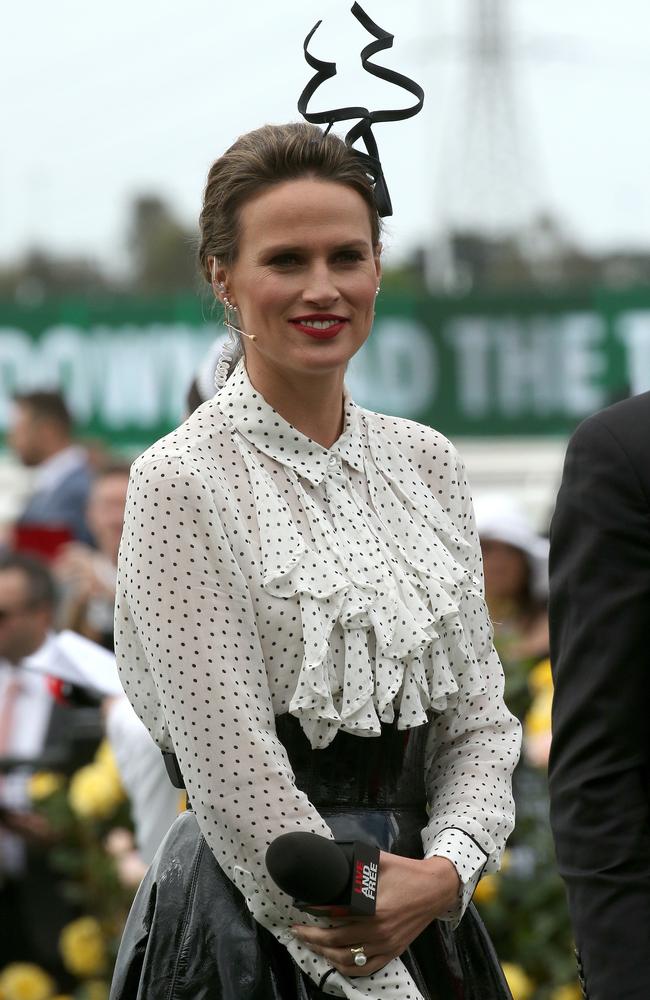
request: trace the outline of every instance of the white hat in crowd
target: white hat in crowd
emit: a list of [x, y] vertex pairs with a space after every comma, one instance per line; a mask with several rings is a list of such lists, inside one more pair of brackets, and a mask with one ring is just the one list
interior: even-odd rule
[[529, 518], [524, 509], [511, 495], [502, 493], [488, 493], [477, 496], [475, 503], [475, 511], [477, 527], [480, 539], [500, 541], [519, 549], [527, 558], [531, 573], [531, 588], [535, 597], [542, 598], [548, 596], [548, 564], [549, 544], [548, 539], [541, 537], [533, 528]]

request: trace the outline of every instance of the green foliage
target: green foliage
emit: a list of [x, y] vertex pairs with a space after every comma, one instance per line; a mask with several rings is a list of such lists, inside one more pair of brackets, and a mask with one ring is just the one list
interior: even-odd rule
[[[90, 918], [101, 944], [102, 961], [97, 963], [96, 977], [83, 975], [70, 964], [65, 949], [61, 948], [63, 960], [71, 981], [75, 981], [72, 995], [68, 987], [57, 991], [62, 994], [74, 996], [74, 1000], [108, 1000], [108, 987], [122, 932], [135, 890], [131, 882], [125, 885], [120, 872], [120, 856], [133, 850], [132, 824], [128, 802], [121, 790], [116, 798], [114, 808], [100, 806], [94, 812], [88, 807], [89, 815], [79, 816], [71, 803], [70, 787], [76, 778], [44, 773], [33, 776], [31, 788], [33, 796], [32, 809], [43, 820], [47, 838], [49, 866], [60, 881], [61, 894], [71, 903], [78, 918]], [[118, 780], [110, 752], [104, 747], [97, 755], [94, 768], [106, 768], [108, 783]], [[68, 945], [68, 953], [88, 947], [80, 930]], [[112, 833], [117, 835], [122, 852], [111, 849], [109, 837]]]

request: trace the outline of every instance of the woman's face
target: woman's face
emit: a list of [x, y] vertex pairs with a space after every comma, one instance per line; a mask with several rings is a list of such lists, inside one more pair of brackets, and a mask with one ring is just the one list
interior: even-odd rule
[[378, 248], [373, 246], [368, 207], [360, 195], [346, 185], [307, 177], [283, 182], [250, 199], [241, 209], [239, 249], [235, 264], [216, 271], [216, 281], [224, 283], [228, 300], [237, 306], [241, 328], [257, 340], [244, 342], [249, 374], [268, 376], [315, 375], [342, 371], [367, 338], [373, 321], [375, 297], [381, 273]]
[[529, 568], [526, 556], [521, 550], [500, 540], [488, 538], [481, 538], [486, 594], [488, 602], [508, 602], [517, 603], [525, 592], [529, 577]]

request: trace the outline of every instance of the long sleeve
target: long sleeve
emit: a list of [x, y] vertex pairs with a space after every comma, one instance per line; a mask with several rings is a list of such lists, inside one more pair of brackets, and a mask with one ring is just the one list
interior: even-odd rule
[[453, 862], [461, 879], [462, 889], [458, 907], [446, 916], [455, 922], [459, 920], [469, 902], [481, 874], [498, 870], [505, 843], [514, 826], [514, 806], [511, 777], [520, 752], [521, 725], [508, 710], [503, 699], [504, 680], [501, 664], [492, 644], [490, 623], [482, 594], [483, 584], [482, 560], [469, 489], [463, 464], [455, 452], [451, 515], [459, 531], [469, 545], [465, 559], [466, 567], [476, 581], [477, 587], [465, 595], [459, 606], [463, 630], [475, 654], [482, 681], [480, 692], [472, 693], [461, 681], [456, 704], [434, 718], [429, 735], [429, 763], [427, 776], [430, 822], [422, 834], [426, 856], [444, 856]]
[[[551, 818], [560, 872], [566, 882], [573, 925], [589, 997], [595, 1000], [639, 1000], [650, 996], [650, 824], [648, 801], [648, 651], [650, 647], [650, 499], [642, 483], [650, 460], [643, 414], [632, 402], [613, 417], [597, 416], [582, 424], [570, 442], [551, 532], [551, 645], [554, 682], [553, 739], [550, 763]], [[631, 460], [625, 445], [639, 441], [639, 459]]]
[[167, 776], [162, 755], [125, 697], [120, 697], [113, 700], [108, 710], [105, 722], [107, 735], [113, 751], [122, 782], [129, 798], [137, 848], [142, 860], [148, 864], [152, 861], [161, 842], [179, 812], [182, 793], [173, 787]]
[[[325, 960], [305, 948], [289, 932], [291, 924], [311, 920], [291, 906], [289, 900], [268, 878], [263, 860], [270, 841], [289, 830], [305, 830], [331, 837], [330, 831], [307, 797], [296, 788], [285, 750], [276, 735], [270, 691], [250, 592], [221, 524], [218, 508], [221, 502], [185, 456], [169, 454], [159, 459], [138, 460], [132, 472], [120, 558], [116, 618], [116, 653], [125, 690], [159, 746], [176, 751], [199, 826], [218, 863], [243, 894], [254, 917], [274, 934], [315, 983], [330, 968]], [[381, 994], [371, 977], [348, 980], [337, 972], [327, 980], [327, 993], [351, 998], [376, 997], [420, 1000], [420, 995], [400, 960], [394, 960], [381, 973]]]

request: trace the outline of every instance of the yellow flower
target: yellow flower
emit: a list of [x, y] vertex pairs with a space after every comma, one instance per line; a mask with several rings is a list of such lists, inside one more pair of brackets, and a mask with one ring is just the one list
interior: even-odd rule
[[119, 779], [119, 773], [114, 754], [109, 742], [104, 739], [100, 744], [94, 756], [95, 763], [107, 769], [113, 773], [118, 781]]
[[487, 874], [481, 878], [475, 890], [473, 897], [473, 901], [479, 905], [488, 904], [495, 899], [498, 893], [498, 877], [493, 874]]
[[29, 963], [12, 963], [5, 967], [0, 975], [0, 994], [4, 1000], [50, 1000], [55, 988], [55, 982], [39, 966]]
[[39, 801], [47, 798], [60, 789], [64, 784], [64, 777], [54, 772], [43, 771], [34, 773], [29, 780], [28, 785], [28, 790], [30, 797], [33, 801]]
[[109, 1000], [109, 986], [104, 980], [88, 980], [84, 985], [84, 1000]]
[[574, 983], [566, 984], [556, 989], [551, 995], [551, 1000], [582, 1000], [583, 994], [578, 982]]
[[533, 694], [538, 694], [553, 688], [553, 683], [550, 659], [545, 659], [534, 666], [530, 671], [528, 675], [528, 684], [530, 689]]
[[117, 773], [113, 773], [112, 769], [96, 762], [80, 768], [73, 776], [70, 782], [68, 795], [70, 806], [77, 816], [87, 819], [101, 819], [111, 816], [124, 798], [125, 794]]
[[524, 719], [524, 748], [525, 754], [530, 763], [537, 767], [546, 767], [548, 763], [551, 741], [553, 687], [548, 686], [541, 688], [534, 698], [529, 710]]
[[552, 689], [545, 689], [536, 695], [524, 720], [524, 727], [526, 735], [533, 735], [548, 734], [551, 730], [551, 717], [553, 693]]
[[97, 920], [91, 917], [82, 917], [65, 926], [60, 934], [59, 946], [66, 968], [72, 973], [80, 977], [94, 976], [103, 971], [106, 964], [106, 956], [103, 937], [100, 926]]
[[532, 996], [534, 987], [533, 983], [521, 967], [512, 963], [502, 963], [502, 968], [509, 987], [513, 995], [514, 1000], [529, 1000]]

